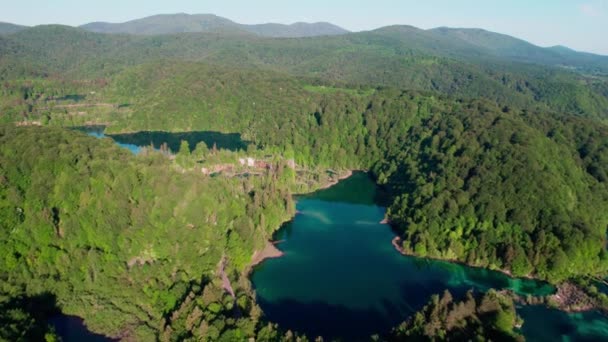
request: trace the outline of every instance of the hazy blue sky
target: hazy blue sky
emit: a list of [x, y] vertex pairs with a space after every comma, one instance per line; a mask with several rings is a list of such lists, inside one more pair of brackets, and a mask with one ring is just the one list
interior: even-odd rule
[[0, 0], [0, 21], [29, 25], [55, 23], [78, 25], [93, 21], [121, 22], [159, 13], [213, 13], [241, 23], [256, 23], [269, 22], [290, 23], [298, 21], [328, 21], [353, 31], [366, 30], [393, 24], [408, 24], [423, 28], [442, 26], [461, 27], [478, 27], [519, 37], [542, 46], [562, 44], [576, 49], [608, 55], [608, 0], [407, 0], [302, 0], [298, 1], [282, 0], [161, 0], [107, 0], [99, 1], [77, 0]]

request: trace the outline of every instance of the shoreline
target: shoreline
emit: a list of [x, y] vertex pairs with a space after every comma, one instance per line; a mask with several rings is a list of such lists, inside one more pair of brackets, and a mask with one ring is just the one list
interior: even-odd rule
[[252, 254], [252, 259], [247, 268], [252, 270], [256, 266], [260, 264], [265, 260], [270, 259], [282, 257], [285, 254], [275, 246], [276, 242], [272, 242], [268, 241], [262, 250], [258, 251], [255, 251], [253, 255]]
[[327, 180], [315, 182], [313, 185], [309, 186], [301, 192], [295, 191], [297, 192], [291, 193], [292, 197], [303, 196], [315, 193], [315, 192], [327, 189], [352, 176], [355, 172], [359, 171], [364, 172], [368, 172], [365, 170], [353, 169], [348, 169], [335, 174], [338, 176], [333, 176], [328, 178]]
[[408, 253], [403, 250], [400, 244], [402, 240], [399, 236], [395, 236], [391, 242], [394, 248], [402, 255], [407, 256], [423, 258], [438, 261], [442, 261], [461, 265], [469, 267], [499, 272], [511, 278], [518, 279], [516, 278], [525, 279], [539, 281], [544, 282], [553, 286], [557, 289], [557, 285], [552, 284], [542, 279], [533, 277], [529, 275], [521, 276], [514, 276], [510, 271], [502, 269], [492, 269], [487, 267], [476, 265], [472, 265], [462, 261], [455, 259], [447, 259], [427, 256], [421, 257], [413, 253]]
[[[254, 269], [257, 266], [268, 259], [279, 258], [285, 254], [275, 246], [278, 243], [284, 241], [267, 241], [263, 249], [254, 251], [250, 262], [242, 273], [249, 275]], [[339, 174], [337, 178], [329, 180], [318, 188], [306, 193], [313, 193], [317, 191], [327, 189], [335, 185], [341, 181], [352, 176], [354, 172], [359, 170], [353, 170], [349, 169]], [[287, 222], [292, 221], [299, 212], [296, 208], [293, 214], [280, 225], [275, 231], [277, 231]], [[291, 196], [304, 195], [302, 194], [291, 194]]]
[[348, 178], [351, 177], [356, 170], [347, 170], [343, 173], [339, 174], [337, 178], [328, 180], [328, 182], [327, 182], [321, 186], [316, 190], [312, 192], [327, 189], [339, 183], [340, 181]]
[[[565, 282], [561, 284], [553, 284], [541, 279], [530, 276], [515, 277], [510, 271], [501, 269], [492, 269], [485, 267], [475, 265], [471, 265], [458, 260], [448, 259], [444, 259], [433, 257], [420, 257], [412, 253], [405, 252], [401, 246], [402, 239], [397, 235], [391, 240], [391, 244], [402, 256], [417, 257], [432, 260], [452, 263], [475, 268], [499, 272], [513, 279], [525, 279], [543, 282], [555, 287], [555, 293], [545, 296], [530, 296], [540, 302], [534, 303], [529, 303], [524, 295], [517, 294], [511, 290], [507, 289], [502, 290], [511, 293], [512, 298], [523, 305], [542, 305], [568, 313], [578, 313], [598, 310], [603, 311], [602, 307], [588, 302], [591, 298], [585, 294], [585, 292], [577, 286], [569, 282]], [[550, 306], [551, 302], [557, 306]], [[583, 299], [583, 303], [579, 302]]]

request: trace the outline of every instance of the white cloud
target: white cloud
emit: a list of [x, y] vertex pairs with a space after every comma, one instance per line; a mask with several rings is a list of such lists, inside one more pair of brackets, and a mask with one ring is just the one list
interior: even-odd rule
[[587, 16], [592, 17], [597, 17], [601, 15], [601, 10], [592, 4], [588, 3], [580, 5], [580, 9], [581, 13]]

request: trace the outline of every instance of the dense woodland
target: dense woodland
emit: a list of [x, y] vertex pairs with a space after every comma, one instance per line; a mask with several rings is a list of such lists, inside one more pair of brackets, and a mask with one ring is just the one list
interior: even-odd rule
[[445, 115], [433, 115], [411, 129], [403, 149], [376, 168], [381, 181], [386, 183], [397, 196], [390, 208], [389, 216], [398, 227], [402, 227], [405, 237], [404, 250], [415, 254], [462, 261], [471, 264], [509, 270], [517, 276], [533, 275], [553, 281], [561, 281], [573, 275], [604, 273], [606, 269], [605, 235], [608, 223], [605, 209], [608, 204], [605, 169], [597, 163], [607, 160], [607, 127], [582, 119], [561, 119], [535, 112], [506, 113], [484, 102], [473, 102]]
[[[271, 39], [231, 32], [195, 33], [149, 36], [107, 35], [61, 26], [42, 26], [0, 36], [0, 226], [0, 304], [1, 338], [12, 340], [56, 337], [45, 321], [59, 311], [84, 318], [89, 329], [114, 337], [169, 340], [202, 339], [231, 341], [254, 337], [263, 342], [297, 337], [264, 320], [244, 272], [254, 251], [262, 248], [275, 229], [293, 214], [292, 192], [302, 190], [298, 176], [283, 163], [293, 157], [299, 171], [327, 169], [367, 169], [390, 194], [388, 216], [406, 252], [425, 257], [449, 259], [510, 272], [517, 276], [532, 276], [557, 283], [573, 277], [607, 276], [606, 232], [608, 225], [608, 84], [602, 57], [552, 54], [556, 61], [571, 61], [572, 69], [523, 57], [507, 58], [500, 53], [505, 46], [492, 46], [493, 53], [457, 43], [451, 32], [422, 33], [407, 27], [394, 27], [359, 34], [297, 39]], [[90, 124], [107, 124], [107, 133], [150, 131], [214, 131], [240, 134], [250, 145], [238, 156], [275, 156], [273, 170], [258, 177], [204, 177], [199, 167], [236, 157], [211, 146], [183, 144], [175, 156], [150, 150], [135, 156], [106, 139], [98, 140], [64, 128]], [[470, 296], [456, 304], [448, 294], [436, 298], [417, 315], [393, 331], [395, 340], [407, 336], [439, 340], [490, 334], [516, 340], [512, 303], [492, 291], [480, 299]], [[222, 288], [222, 264], [236, 295]], [[455, 315], [463, 315], [456, 326], [447, 322]], [[475, 35], [468, 40], [495, 38]]]
[[[608, 104], [605, 94], [605, 80], [608, 69], [607, 59], [597, 56], [572, 53], [566, 55], [537, 48], [527, 53], [533, 64], [520, 63], [522, 56], [515, 58], [500, 50], [513, 50], [511, 44], [522, 45], [519, 41], [487, 45], [487, 41], [500, 40], [498, 35], [487, 37], [469, 31], [471, 37], [464, 40], [456, 39], [445, 33], [424, 31], [406, 26], [387, 27], [373, 31], [345, 35], [294, 39], [273, 39], [232, 32], [190, 33], [147, 36], [112, 35], [94, 33], [71, 27], [51, 25], [30, 28], [8, 35], [0, 35], [0, 80], [54, 76], [75, 80], [109, 78], [134, 66], [160, 60], [181, 61], [194, 61], [239, 68], [243, 67], [275, 71], [331, 82], [346, 83], [359, 86], [389, 86], [408, 89], [435, 91], [460, 97], [474, 98], [479, 97], [518, 105], [541, 104], [559, 110], [581, 115], [606, 116]], [[563, 63], [570, 67], [554, 67]]]
[[[176, 339], [187, 330], [177, 321], [182, 318], [180, 309], [191, 292], [200, 293], [187, 326], [201, 335], [216, 339], [222, 336], [252, 336], [260, 315], [251, 292], [238, 278], [255, 250], [262, 247], [272, 231], [293, 213], [293, 202], [276, 175], [260, 178], [237, 179], [204, 177], [198, 173], [185, 171], [158, 152], [135, 156], [107, 140], [98, 140], [79, 133], [58, 129], [5, 127], [0, 128], [1, 204], [2, 294], [17, 298], [52, 293], [63, 313], [84, 317], [90, 329], [114, 336], [148, 339], [168, 329], [175, 332]], [[226, 271], [233, 283], [235, 299], [222, 289], [217, 269], [222, 257], [226, 258]], [[10, 340], [18, 336], [2, 330], [2, 336]]]

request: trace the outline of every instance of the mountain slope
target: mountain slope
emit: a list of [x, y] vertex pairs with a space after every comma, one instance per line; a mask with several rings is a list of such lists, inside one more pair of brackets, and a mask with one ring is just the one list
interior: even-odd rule
[[[453, 58], [475, 63], [493, 61], [513, 63], [530, 63], [597, 75], [608, 75], [608, 56], [579, 52], [567, 48], [559, 47], [543, 48], [514, 37], [481, 29], [439, 27], [434, 29], [425, 30], [405, 25], [386, 26], [375, 30], [349, 34], [347, 30], [326, 22], [310, 23], [296, 23], [289, 25], [271, 23], [252, 25], [239, 24], [228, 19], [210, 14], [197, 14], [193, 15], [181, 13], [157, 15], [121, 23], [92, 22], [79, 27], [85, 30], [98, 33], [125, 34], [149, 36], [195, 33], [237, 34], [244, 35], [251, 34], [263, 37], [280, 38], [316, 37], [320, 39], [329, 38], [319, 36], [346, 36], [345, 41], [357, 43], [358, 51], [365, 53], [373, 42], [383, 45], [376, 55], [386, 55], [385, 47], [398, 55], [406, 55], [413, 51], [434, 56]], [[0, 35], [4, 31], [11, 33], [22, 31], [26, 28], [11, 24], [0, 24]], [[338, 46], [334, 46], [332, 53], [340, 53], [351, 47], [341, 45], [344, 41], [339, 39]], [[326, 43], [322, 41], [313, 41], [312, 48], [316, 47], [317, 43]], [[329, 39], [328, 43], [335, 42]]]
[[[454, 28], [442, 27], [426, 30], [404, 25], [394, 25], [355, 34], [365, 36], [371, 34], [381, 35], [393, 40], [390, 44], [398, 43], [405, 46], [409, 49], [428, 54], [469, 60], [473, 58], [505, 60], [511, 62], [522, 62], [569, 69], [595, 74], [608, 75], [608, 56], [604, 56], [576, 51], [563, 47], [542, 48], [524, 40], [507, 35], [476, 28]], [[92, 22], [79, 27], [85, 30], [100, 33], [143, 35], [161, 35], [187, 33], [228, 33], [253, 34], [264, 37], [285, 38], [310, 37], [343, 35], [350, 32], [328, 22], [306, 23], [300, 22], [289, 25], [270, 23], [250, 25], [242, 24], [211, 14], [191, 14], [179, 13], [155, 15], [122, 23]], [[23, 31], [27, 27], [6, 23], [0, 23], [0, 34], [8, 34]]]
[[240, 25], [240, 27], [249, 32], [268, 37], [280, 37], [289, 38], [322, 36], [337, 35], [345, 34], [350, 32], [342, 28], [333, 24], [325, 22], [309, 23], [300, 22], [289, 25], [279, 24], [274, 23], [251, 25]]
[[295, 75], [322, 79], [331, 82], [378, 86], [391, 86], [408, 89], [429, 90], [467, 98], [483, 97], [504, 104], [519, 106], [538, 104], [547, 105], [558, 111], [604, 118], [608, 117], [608, 87], [602, 78], [590, 77], [564, 69], [514, 61], [488, 53], [484, 48], [438, 36], [428, 31], [402, 26], [388, 27], [377, 31], [298, 39], [271, 39], [248, 34], [223, 32], [207, 33], [182, 33], [170, 35], [112, 35], [95, 33], [72, 27], [50, 25], [30, 28], [14, 34], [3, 36], [1, 41], [0, 78], [9, 79], [19, 75], [24, 65], [38, 70], [38, 74], [60, 74], [64, 77], [79, 79], [86, 78], [110, 77], [129, 67], [162, 59], [200, 61], [232, 67], [247, 67], [269, 69]]
[[482, 29], [454, 28], [441, 27], [429, 30], [427, 30], [435, 35], [448, 39], [453, 42], [465, 42], [485, 52], [496, 56], [513, 60], [546, 65], [575, 68], [589, 72], [608, 72], [608, 56], [604, 56], [588, 53], [579, 52], [563, 47], [555, 47], [545, 48], [537, 46], [521, 39], [503, 34], [487, 31]]
[[122, 33], [140, 35], [170, 34], [188, 32], [212, 32], [226, 30], [233, 30], [238, 29], [238, 24], [224, 18], [209, 14], [192, 15], [184, 14], [174, 14], [170, 15], [157, 15], [121, 23], [92, 22], [79, 27], [89, 31], [100, 33]]
[[101, 33], [123, 33], [141, 35], [172, 34], [187, 32], [217, 32], [228, 31], [235, 32], [239, 31], [253, 33], [261, 36], [274, 37], [304, 37], [343, 34], [349, 32], [330, 23], [296, 23], [289, 25], [271, 23], [254, 25], [239, 24], [225, 18], [210, 14], [198, 14], [192, 15], [182, 13], [178, 14], [171, 14], [157, 15], [121, 23], [95, 22], [79, 26], [89, 31]]
[[23, 26], [10, 23], [0, 22], [0, 34], [9, 34], [17, 32], [27, 28], [26, 26]]

